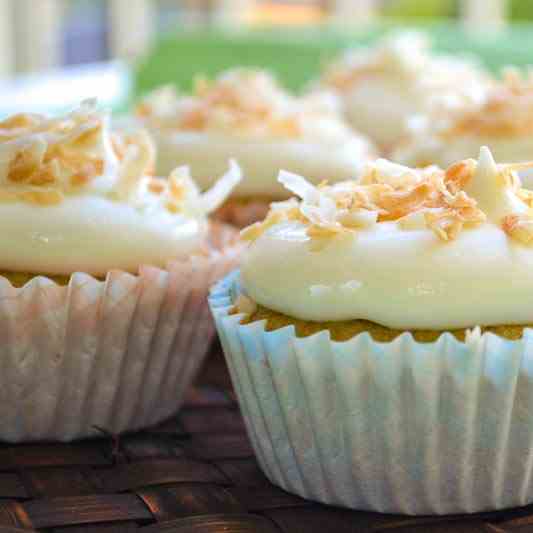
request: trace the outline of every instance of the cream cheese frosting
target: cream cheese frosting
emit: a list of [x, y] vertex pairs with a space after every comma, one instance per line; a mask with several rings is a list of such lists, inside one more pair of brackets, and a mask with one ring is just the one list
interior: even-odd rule
[[299, 176], [281, 172], [279, 180], [301, 199], [274, 205], [265, 221], [243, 230], [243, 238], [251, 242], [242, 259], [241, 280], [246, 293], [257, 303], [296, 318], [312, 321], [367, 319], [392, 328], [440, 330], [492, 325], [533, 324], [533, 310], [530, 303], [533, 292], [533, 193], [522, 189], [515, 165], [497, 165], [488, 149], [483, 147], [478, 160], [465, 160], [444, 171], [435, 166], [416, 170], [381, 159], [369, 165], [361, 181], [315, 187]]
[[95, 101], [87, 101], [71, 113], [57, 118], [28, 114], [15, 115], [0, 123], [0, 224], [3, 228], [0, 238], [0, 246], [3, 251], [0, 264], [2, 270], [43, 274], [69, 274], [79, 271], [101, 276], [114, 269], [136, 272], [140, 265], [164, 266], [170, 260], [201, 251], [207, 230], [207, 214], [220, 205], [240, 179], [240, 171], [234, 162], [229, 171], [211, 190], [201, 194], [184, 167], [174, 170], [167, 181], [153, 176], [154, 148], [147, 134], [141, 131], [129, 136], [119, 136], [111, 133], [108, 115], [97, 110]]
[[[502, 81], [493, 83], [479, 102], [465, 102], [453, 108], [446, 106], [432, 108], [423, 114], [412, 118], [409, 125], [410, 135], [408, 140], [397, 148], [391, 157], [407, 165], [436, 164], [442, 166], [446, 166], [457, 160], [475, 156], [481, 146], [488, 146], [496, 159], [511, 162], [529, 161], [533, 159], [533, 74], [525, 75], [514, 69], [505, 69]], [[519, 173], [525, 185], [528, 189], [533, 187], [533, 171], [525, 170]]]
[[158, 171], [164, 174], [177, 165], [186, 164], [190, 166], [193, 177], [202, 189], [212, 184], [212, 177], [220, 173], [229, 158], [237, 159], [246, 179], [235, 189], [234, 194], [240, 196], [285, 197], [287, 191], [277, 183], [275, 177], [282, 168], [306, 175], [310, 180], [319, 183], [326, 174], [333, 180], [346, 180], [358, 175], [366, 162], [375, 156], [372, 144], [348, 126], [341, 117], [338, 99], [330, 92], [322, 92], [298, 98], [284, 90], [268, 73], [258, 70], [236, 69], [224, 72], [212, 81], [198, 80], [192, 95], [178, 95], [174, 88], [164, 87], [149, 95], [137, 108], [137, 116], [150, 130], [155, 139], [158, 151]]
[[333, 88], [342, 96], [348, 118], [353, 126], [384, 148], [389, 149], [405, 135], [407, 122], [411, 116], [435, 105], [442, 100], [454, 105], [464, 102], [477, 102], [483, 97], [488, 76], [474, 61], [464, 58], [432, 54], [429, 42], [425, 35], [417, 32], [404, 32], [388, 35], [372, 47], [349, 50], [326, 69], [318, 86]]

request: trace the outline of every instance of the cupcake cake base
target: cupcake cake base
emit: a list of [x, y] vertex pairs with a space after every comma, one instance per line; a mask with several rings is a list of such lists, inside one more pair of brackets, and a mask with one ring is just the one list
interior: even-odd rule
[[[392, 329], [368, 320], [356, 320], [329, 322], [315, 322], [300, 320], [283, 314], [259, 305], [254, 305], [254, 311], [246, 316], [241, 323], [246, 324], [266, 320], [265, 331], [274, 331], [289, 326], [293, 326], [297, 337], [307, 337], [323, 331], [329, 331], [331, 339], [335, 341], [346, 341], [362, 333], [368, 333], [374, 341], [383, 342], [390, 342], [406, 332], [401, 330]], [[480, 333], [490, 332], [508, 340], [516, 340], [521, 338], [526, 327], [531, 328], [531, 325], [524, 326], [520, 325], [499, 325], [479, 328]], [[436, 341], [444, 332], [436, 330], [409, 330], [415, 341], [423, 343]], [[460, 341], [464, 341], [471, 330], [465, 329], [453, 329], [446, 331]], [[240, 311], [236, 308], [232, 312], [237, 313]]]

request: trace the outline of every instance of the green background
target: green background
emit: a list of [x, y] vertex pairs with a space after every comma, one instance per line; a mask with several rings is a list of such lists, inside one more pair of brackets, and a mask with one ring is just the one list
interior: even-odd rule
[[[174, 83], [183, 89], [189, 88], [193, 77], [198, 74], [211, 76], [224, 69], [237, 65], [265, 67], [275, 72], [283, 83], [293, 89], [300, 89], [317, 74], [323, 64], [345, 47], [369, 42], [384, 33], [399, 27], [398, 20], [363, 30], [325, 26], [313, 28], [285, 28], [224, 31], [216, 30], [178, 32], [162, 37], [149, 55], [136, 66], [136, 96], [164, 83]], [[495, 71], [510, 63], [522, 66], [533, 64], [533, 25], [529, 23], [514, 23], [497, 32], [480, 30], [476, 33], [468, 32], [456, 23], [418, 20], [415, 26], [411, 21], [409, 25], [401, 24], [402, 28], [421, 29], [429, 33], [437, 51], [478, 55], [484, 65]]]

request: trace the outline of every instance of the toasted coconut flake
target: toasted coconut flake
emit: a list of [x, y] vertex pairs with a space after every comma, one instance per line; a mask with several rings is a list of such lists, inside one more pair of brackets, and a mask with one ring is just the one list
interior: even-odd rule
[[160, 195], [161, 194], [166, 190], [166, 184], [164, 180], [160, 178], [151, 178], [149, 181], [148, 185], [148, 189], [154, 194]]
[[155, 156], [155, 149], [153, 143], [148, 135], [145, 131], [139, 131], [136, 135], [136, 143], [131, 142], [128, 146], [119, 171], [119, 175], [117, 183], [114, 189], [114, 193], [119, 199], [127, 201], [133, 196], [138, 189], [140, 179], [146, 176], [147, 171], [153, 163]]
[[425, 209], [423, 210], [415, 211], [406, 215], [398, 220], [398, 225], [404, 230], [410, 231], [415, 230], [422, 230], [428, 227], [426, 221], [425, 214], [430, 210]]
[[377, 159], [374, 163], [367, 165], [366, 170], [361, 179], [362, 184], [382, 183], [393, 187], [414, 185], [420, 181], [420, 176], [417, 171], [408, 167], [394, 163], [385, 159]]
[[53, 189], [48, 190], [44, 189], [42, 190], [34, 190], [24, 191], [17, 194], [17, 198], [27, 202], [33, 204], [41, 206], [47, 206], [60, 204], [64, 198], [63, 194], [60, 191]]
[[307, 235], [312, 238], [329, 238], [337, 235], [343, 231], [343, 227], [339, 224], [333, 225], [322, 225], [312, 224], [307, 230]]
[[453, 210], [444, 210], [440, 212], [429, 211], [424, 213], [424, 216], [427, 227], [431, 229], [441, 240], [446, 241], [452, 240], [456, 238], [463, 226], [463, 223]]
[[533, 208], [533, 191], [521, 188], [520, 187], [516, 193], [519, 198], [530, 208]]
[[533, 215], [529, 213], [524, 214], [515, 214], [506, 216], [502, 221], [502, 228], [510, 237], [526, 245], [530, 245], [533, 244]]
[[357, 209], [352, 211], [348, 210], [344, 213], [343, 213], [337, 218], [342, 226], [349, 229], [359, 229], [372, 227], [377, 223], [379, 214], [377, 211], [372, 211], [364, 209]]
[[232, 159], [229, 163], [229, 169], [209, 190], [202, 194], [200, 198], [201, 209], [205, 214], [210, 213], [217, 209], [228, 197], [233, 189], [239, 184], [242, 179], [242, 172], [236, 161]]
[[387, 213], [381, 217], [381, 220], [396, 220], [412, 212], [422, 208], [427, 205], [428, 199], [433, 189], [430, 183], [421, 183], [412, 188], [404, 190], [395, 190], [388, 192], [384, 192], [379, 200], [379, 206]]
[[320, 193], [317, 187], [308, 182], [305, 178], [296, 174], [282, 170], [281, 170], [278, 176], [278, 182], [285, 186], [290, 191], [301, 198], [305, 202], [314, 203], [320, 200]]
[[262, 235], [264, 233], [271, 227], [287, 219], [287, 213], [281, 210], [271, 210], [268, 214], [264, 221], [255, 223], [241, 230], [240, 234], [241, 240], [252, 242]]
[[452, 165], [446, 170], [445, 177], [445, 183], [451, 193], [455, 193], [465, 188], [465, 187], [472, 177], [477, 165], [476, 161], [472, 159], [466, 159], [468, 160], [461, 161]]

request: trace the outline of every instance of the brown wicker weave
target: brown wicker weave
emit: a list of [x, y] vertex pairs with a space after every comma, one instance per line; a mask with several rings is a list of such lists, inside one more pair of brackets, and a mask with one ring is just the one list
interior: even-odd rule
[[347, 511], [314, 504], [291, 495], [269, 484], [258, 468], [245, 432], [222, 356], [216, 348], [196, 387], [191, 390], [186, 406], [177, 418], [151, 430], [117, 439], [108, 436], [98, 440], [73, 444], [7, 445], [0, 447], [0, 533], [11, 533], [31, 530], [70, 533], [172, 533], [362, 533], [379, 532], [402, 533], [476, 533], [533, 532], [533, 506], [497, 513], [463, 516], [416, 518]]

